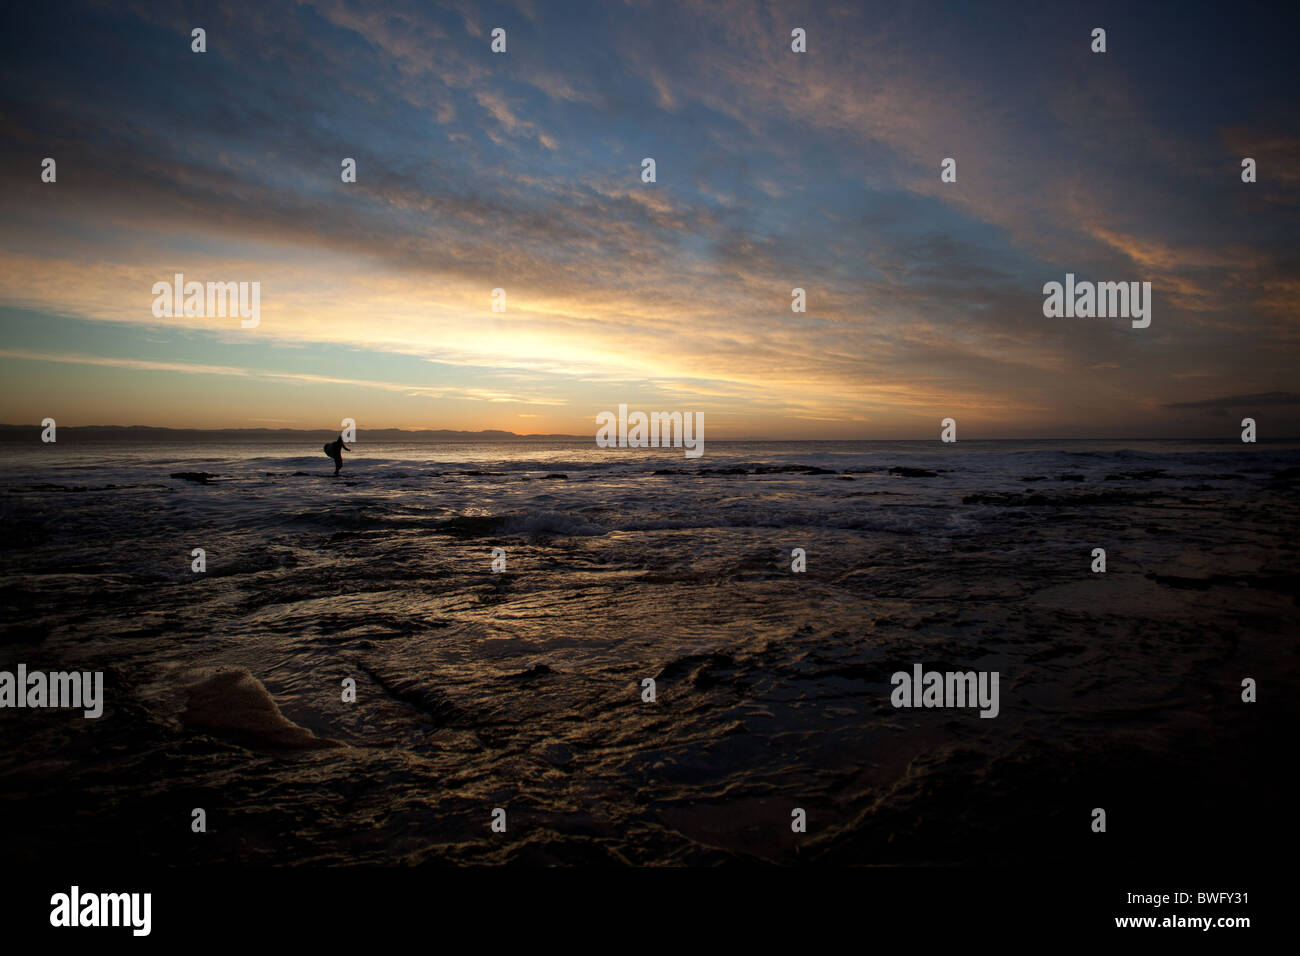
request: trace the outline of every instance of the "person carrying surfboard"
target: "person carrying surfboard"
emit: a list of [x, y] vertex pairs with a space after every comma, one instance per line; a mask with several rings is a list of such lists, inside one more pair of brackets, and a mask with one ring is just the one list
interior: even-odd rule
[[339, 438], [332, 442], [328, 443], [323, 446], [323, 450], [326, 455], [334, 460], [335, 466], [334, 475], [338, 475], [342, 466], [342, 461], [341, 450], [352, 451], [344, 443], [341, 434]]

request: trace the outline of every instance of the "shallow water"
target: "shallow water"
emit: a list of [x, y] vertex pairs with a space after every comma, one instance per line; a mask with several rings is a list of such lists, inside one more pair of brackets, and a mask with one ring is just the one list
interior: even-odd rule
[[[57, 711], [0, 710], [0, 833], [14, 858], [35, 859], [59, 846], [87, 855], [175, 863], [635, 862], [1010, 863], [1097, 855], [1228, 853], [1282, 803], [1273, 763], [1295, 718], [1298, 450], [1292, 445], [1141, 442], [710, 443], [699, 461], [674, 450], [599, 450], [587, 444], [357, 446], [337, 480], [325, 456], [283, 446], [83, 445], [8, 448], [2, 468], [1, 668], [105, 670], [107, 703], [99, 721]], [[1001, 713], [891, 707], [889, 675], [912, 668], [999, 671]], [[1100, 850], [1088, 814], [1100, 805], [1110, 814], [1112, 840]], [[343, 746], [291, 746], [281, 721]], [[238, 685], [225, 714], [204, 692]], [[1241, 703], [1240, 680], [1259, 679], [1260, 703]], [[207, 810], [209, 833], [190, 833], [191, 808]], [[1094, 546], [1107, 549], [1107, 574], [1089, 571]], [[508, 833], [489, 830], [494, 807], [507, 809]], [[791, 573], [791, 549], [807, 549], [807, 572]], [[808, 833], [790, 832], [794, 807], [808, 812]], [[206, 550], [207, 572], [191, 572], [191, 548]], [[641, 680], [656, 679], [658, 701], [641, 702]], [[342, 679], [356, 680], [357, 702], [340, 701]], [[504, 548], [508, 570], [494, 574], [492, 548]], [[209, 472], [207, 483], [169, 477], [180, 472]]]

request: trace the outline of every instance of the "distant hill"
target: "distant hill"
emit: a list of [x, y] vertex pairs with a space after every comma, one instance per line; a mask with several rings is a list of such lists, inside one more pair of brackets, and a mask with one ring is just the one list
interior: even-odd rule
[[[148, 426], [57, 426], [57, 441], [94, 442], [205, 442], [258, 441], [282, 443], [322, 443], [338, 437], [339, 429], [314, 430], [253, 428], [245, 429], [177, 429]], [[580, 436], [560, 434], [523, 435], [501, 430], [463, 431], [440, 429], [409, 430], [392, 428], [376, 429], [358, 428], [358, 441], [362, 443], [488, 441], [499, 442], [594, 441], [594, 433]], [[39, 442], [42, 429], [40, 425], [0, 425], [0, 442]]]

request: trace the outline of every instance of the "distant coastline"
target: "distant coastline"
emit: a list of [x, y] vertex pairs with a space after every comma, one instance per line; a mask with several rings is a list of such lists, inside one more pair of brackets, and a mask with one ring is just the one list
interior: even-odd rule
[[[262, 441], [270, 443], [328, 441], [338, 436], [340, 429], [275, 429], [259, 428], [181, 429], [153, 426], [60, 426], [58, 430], [59, 440], [107, 442], [193, 442]], [[358, 429], [358, 434], [367, 442], [427, 442], [592, 441], [592, 435], [541, 434], [523, 435], [501, 430], [466, 431], [450, 430], [380, 428], [376, 429]], [[41, 425], [0, 425], [0, 442], [40, 440]]]

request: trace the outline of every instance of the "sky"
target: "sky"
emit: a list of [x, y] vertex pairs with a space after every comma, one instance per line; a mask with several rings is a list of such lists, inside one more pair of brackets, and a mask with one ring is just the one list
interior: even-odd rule
[[[333, 428], [346, 416], [366, 426], [594, 434], [596, 414], [619, 407], [704, 413], [710, 438], [845, 439], [938, 438], [941, 418], [956, 419], [959, 437], [1235, 437], [1249, 415], [1263, 438], [1299, 436], [1300, 120], [1293, 47], [1297, 15], [1247, 3], [1179, 4], [626, 2], [304, 3], [38, 3], [7, 10], [0, 55], [0, 423]], [[1043, 286], [1070, 273], [1080, 281], [1152, 283], [1151, 326], [1140, 330], [1123, 318], [1045, 318]], [[154, 316], [154, 286], [180, 272], [187, 281], [260, 283], [259, 325], [219, 316]], [[1242, 183], [1242, 158], [1256, 160], [1257, 182]], [[1091, 52], [1093, 28], [1106, 29], [1106, 53]], [[806, 30], [806, 54], [791, 51], [792, 29]], [[193, 28], [206, 30], [206, 53], [191, 51]], [[792, 289], [805, 289], [807, 312], [792, 312]], [[491, 52], [493, 29], [505, 29], [506, 53]], [[356, 182], [341, 181], [343, 158], [356, 160]], [[944, 159], [956, 160], [956, 182], [940, 181]], [[655, 159], [656, 182], [642, 182], [643, 158]], [[42, 182], [44, 158], [56, 160], [56, 181]], [[493, 289], [505, 290], [505, 312], [492, 312]]]

